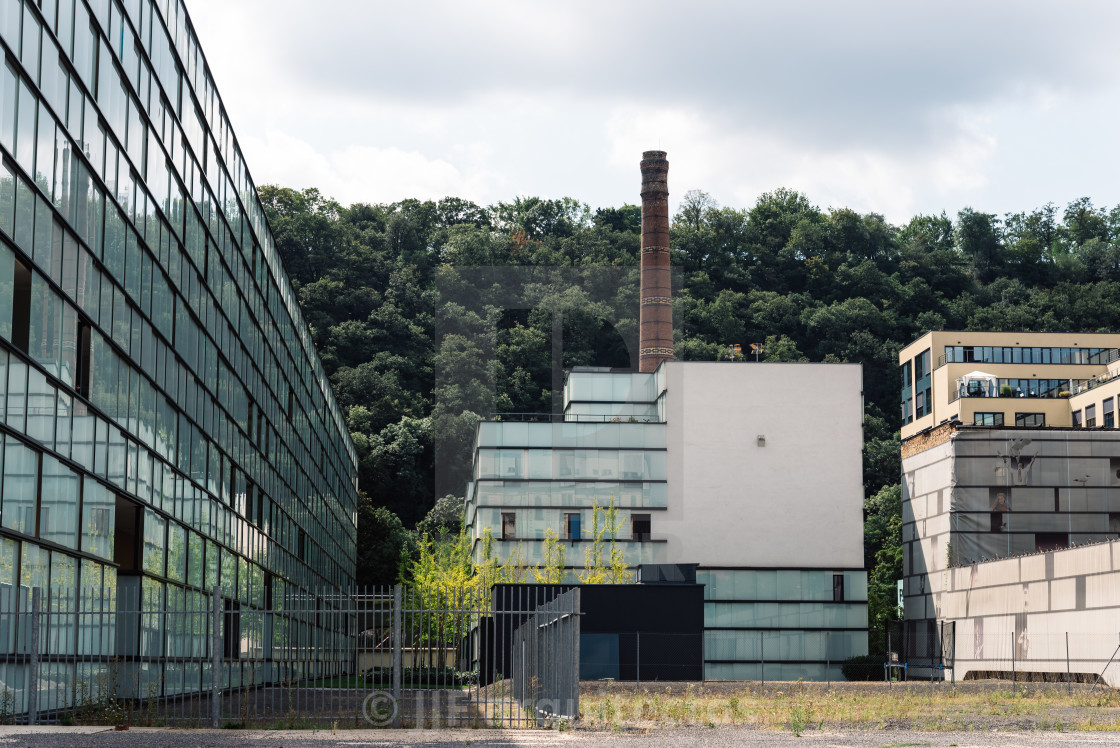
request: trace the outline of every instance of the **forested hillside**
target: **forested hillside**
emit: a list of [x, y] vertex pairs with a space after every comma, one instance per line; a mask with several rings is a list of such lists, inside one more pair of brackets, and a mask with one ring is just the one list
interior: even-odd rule
[[[415, 541], [409, 530], [456, 522], [455, 500], [445, 498], [435, 512], [437, 481], [462, 495], [475, 421], [491, 412], [548, 412], [552, 407], [553, 319], [563, 319], [563, 365], [630, 366], [623, 341], [636, 333], [640, 208], [630, 205], [593, 211], [573, 200], [525, 198], [483, 207], [455, 198], [343, 207], [317, 193], [267, 186], [259, 190], [272, 230], [357, 447], [360, 463], [359, 577], [361, 582], [392, 582], [400, 556]], [[782, 189], [762, 195], [750, 208], [720, 207], [701, 191], [686, 194], [672, 227], [673, 262], [681, 274], [675, 302], [678, 359], [726, 358], [729, 344], [764, 343], [764, 360], [857, 361], [864, 365], [866, 408], [864, 467], [866, 504], [865, 553], [872, 580], [872, 617], [886, 616], [901, 569], [897, 351], [930, 328], [1040, 331], [1120, 330], [1120, 209], [1096, 209], [1088, 198], [1001, 217], [968, 209], [955, 216], [918, 216], [902, 227], [843, 208], [823, 210], [799, 193]], [[479, 288], [463, 268], [516, 266], [527, 310], [502, 311], [509, 288]]]

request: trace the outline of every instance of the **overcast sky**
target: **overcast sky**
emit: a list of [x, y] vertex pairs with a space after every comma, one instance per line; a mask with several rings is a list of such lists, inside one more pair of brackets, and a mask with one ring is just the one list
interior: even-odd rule
[[672, 206], [690, 189], [703, 189], [724, 206], [750, 208], [760, 193], [783, 186], [803, 191], [815, 205], [879, 212], [897, 224], [917, 213], [955, 212], [965, 206], [1001, 214], [1089, 196], [1098, 206], [1120, 204], [1120, 2], [947, 1], [693, 2], [426, 0], [185, 0], [255, 183], [317, 188], [345, 204], [455, 195], [484, 205], [520, 196], [573, 197], [594, 207], [638, 203], [642, 150], [667, 150]]

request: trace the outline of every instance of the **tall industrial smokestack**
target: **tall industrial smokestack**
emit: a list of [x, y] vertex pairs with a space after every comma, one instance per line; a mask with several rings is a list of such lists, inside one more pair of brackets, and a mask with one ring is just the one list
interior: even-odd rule
[[639, 372], [653, 372], [662, 362], [673, 360], [673, 341], [667, 174], [669, 165], [664, 151], [645, 151], [640, 165], [642, 174], [640, 329]]

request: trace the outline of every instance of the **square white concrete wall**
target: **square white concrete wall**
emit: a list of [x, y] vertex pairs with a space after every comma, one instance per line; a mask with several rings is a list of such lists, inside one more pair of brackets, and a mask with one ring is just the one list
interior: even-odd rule
[[710, 566], [812, 568], [826, 567], [863, 568], [862, 483], [862, 367], [857, 364], [671, 362], [666, 365], [668, 511], [654, 517], [656, 535], [668, 539], [672, 560]]

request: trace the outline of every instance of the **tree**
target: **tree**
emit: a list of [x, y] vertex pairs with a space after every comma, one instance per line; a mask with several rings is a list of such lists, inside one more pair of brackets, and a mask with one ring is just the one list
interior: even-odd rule
[[387, 508], [375, 506], [367, 495], [359, 492], [358, 505], [357, 555], [355, 579], [358, 585], [387, 585], [397, 583], [401, 556], [410, 557], [415, 553], [416, 543], [414, 537], [404, 526], [399, 517]]
[[798, 350], [795, 342], [785, 335], [776, 336], [772, 335], [767, 337], [763, 345], [763, 360], [769, 362], [808, 362], [808, 358]]
[[[637, 337], [640, 206], [589, 209], [577, 200], [528, 197], [484, 207], [456, 198], [342, 206], [317, 191], [264, 186], [258, 190], [267, 220], [352, 436], [359, 463], [359, 579], [389, 583], [397, 579], [396, 559], [403, 553], [408, 571], [420, 554], [410, 526], [437, 542], [454, 540], [460, 511], [446, 494], [461, 494], [470, 476], [470, 456], [477, 422], [496, 410], [543, 411], [552, 407], [551, 335], [554, 315], [563, 318], [564, 365], [632, 366], [624, 341]], [[870, 502], [899, 475], [897, 346], [931, 329], [1120, 329], [1120, 206], [1107, 209], [1080, 197], [1061, 210], [1052, 203], [999, 218], [977, 210], [916, 216], [894, 228], [875, 213], [861, 213], [839, 206], [823, 212], [801, 193], [780, 187], [744, 208], [720, 207], [700, 189], [686, 194], [671, 226], [670, 246], [682, 285], [674, 291], [676, 357], [682, 360], [726, 359], [729, 344], [764, 341], [766, 360], [842, 360], [863, 362], [866, 394], [864, 461], [865, 494]], [[499, 300], [509, 289], [466, 289], [459, 266], [519, 265], [536, 275], [521, 291], [536, 309], [501, 313]], [[874, 617], [890, 591], [902, 547], [875, 528], [884, 512], [870, 516], [866, 554]], [[525, 567], [514, 548], [507, 557], [482, 563], [471, 573], [496, 580]], [[617, 544], [612, 551], [602, 507], [595, 514], [602, 526], [597, 571], [603, 577], [623, 557]], [[556, 266], [579, 271], [582, 288], [557, 280]], [[547, 553], [565, 549], [546, 538], [544, 574], [555, 574]], [[628, 279], [599, 271], [602, 266], [630, 268]], [[250, 260], [247, 268], [231, 267], [234, 275], [263, 271]], [[251, 317], [270, 316], [246, 297]], [[237, 302], [225, 297], [218, 302], [229, 316]], [[229, 321], [236, 326], [247, 319], [238, 311]], [[441, 486], [436, 486], [437, 439]]]
[[632, 581], [631, 570], [616, 542], [618, 513], [615, 498], [612, 493], [610, 502], [607, 508], [600, 507], [597, 501], [593, 502], [592, 513], [591, 542], [585, 550], [584, 569], [577, 574], [580, 581], [586, 584], [618, 584]]
[[989, 282], [995, 278], [1002, 264], [1002, 247], [998, 228], [1000, 220], [993, 214], [981, 213], [967, 207], [959, 211], [956, 233], [957, 244], [963, 255], [971, 260], [977, 278], [984, 282]]
[[433, 507], [416, 526], [416, 532], [421, 535], [426, 534], [438, 538], [450, 535], [457, 535], [462, 531], [465, 498], [449, 494], [438, 499]]
[[409, 567], [406, 582], [413, 586], [432, 592], [441, 592], [452, 597], [477, 587], [477, 577], [471, 556], [472, 542], [464, 531], [457, 536], [441, 540], [434, 539], [428, 535], [422, 536], [418, 542], [418, 554], [416, 559]]
[[393, 509], [408, 524], [413, 525], [426, 514], [432, 492], [430, 480], [432, 459], [432, 429], [431, 418], [416, 418], [404, 417], [398, 422], [387, 426], [376, 434], [351, 433], [359, 461], [359, 483], [375, 502]]
[[869, 636], [880, 637], [885, 622], [897, 620], [897, 581], [902, 575], [902, 543], [901, 484], [884, 486], [876, 493], [865, 500], [866, 521], [864, 526], [865, 568], [869, 569], [868, 610]]
[[1071, 202], [1065, 210], [1063, 217], [1068, 234], [1073, 243], [1078, 246], [1083, 245], [1094, 238], [1106, 242], [1113, 238], [1109, 236], [1109, 217], [1105, 210], [1095, 208], [1089, 197], [1082, 197]]
[[678, 213], [673, 223], [682, 224], [695, 231], [700, 230], [709, 212], [718, 208], [718, 203], [706, 192], [694, 189], [686, 192], [682, 199]]
[[[409, 606], [418, 612], [407, 618], [406, 625], [411, 627], [410, 636], [424, 644], [442, 646], [456, 645], [470, 631], [472, 609], [483, 603], [489, 588], [482, 588], [471, 557], [473, 543], [464, 531], [456, 537], [436, 540], [425, 534], [420, 539], [418, 545], [418, 558], [408, 566], [404, 581], [408, 586]], [[418, 650], [413, 646], [414, 657]]]
[[565, 550], [556, 530], [550, 527], [545, 531], [545, 539], [542, 547], [544, 559], [543, 565], [534, 571], [536, 582], [550, 584], [559, 584], [563, 582], [565, 571]]

